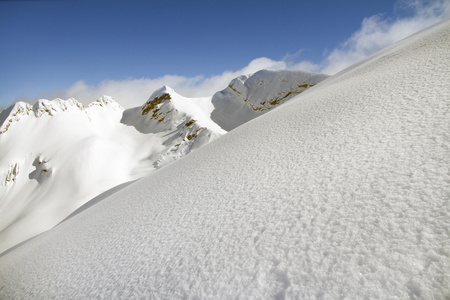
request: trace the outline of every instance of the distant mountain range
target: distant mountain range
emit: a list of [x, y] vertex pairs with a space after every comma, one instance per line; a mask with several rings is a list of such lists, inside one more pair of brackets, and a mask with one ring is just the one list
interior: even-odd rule
[[210, 97], [200, 98], [185, 98], [166, 86], [154, 92], [146, 103], [139, 107], [124, 110], [112, 97], [104, 96], [86, 107], [74, 99], [39, 100], [35, 105], [19, 102], [1, 112], [0, 117], [0, 253], [12, 246], [51, 228], [92, 198], [120, 184], [138, 179], [161, 167], [178, 159], [214, 140], [246, 122], [265, 113], [325, 79], [327, 75], [298, 71], [274, 71], [262, 70], [253, 74], [239, 77], [231, 81], [227, 88]]

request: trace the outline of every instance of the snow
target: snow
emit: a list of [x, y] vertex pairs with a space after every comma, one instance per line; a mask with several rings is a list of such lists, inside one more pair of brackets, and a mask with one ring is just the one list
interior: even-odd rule
[[[170, 128], [150, 134], [144, 134], [132, 127], [121, 123], [124, 109], [110, 97], [104, 96], [86, 107], [74, 99], [39, 100], [35, 105], [19, 102], [2, 113], [0, 131], [0, 237], [0, 253], [21, 242], [53, 227], [82, 205], [103, 192], [120, 184], [141, 178], [158, 168], [183, 156], [225, 133], [222, 129], [210, 120], [200, 108], [207, 107], [203, 103], [209, 100], [209, 109], [212, 110], [211, 99], [198, 99], [200, 106], [192, 115], [199, 118], [198, 124], [205, 124], [218, 130], [218, 133], [205, 129], [201, 129], [195, 124], [178, 129]], [[188, 101], [193, 102], [197, 99], [187, 99], [173, 92], [177, 96], [174, 101]], [[138, 120], [143, 118], [138, 107], [139, 115], [133, 117]], [[182, 123], [181, 119], [174, 118], [173, 123]], [[181, 118], [186, 119], [186, 113], [181, 111]], [[189, 134], [194, 138], [184, 141]], [[186, 109], [184, 105], [178, 105], [180, 109]]]
[[450, 297], [450, 176], [449, 172], [450, 136], [450, 63], [450, 20], [387, 48], [309, 89], [278, 108], [254, 119], [181, 159], [126, 187], [46, 232], [0, 257], [0, 299], [25, 298], [30, 299], [111, 298], [268, 299], [446, 299]]
[[[74, 210], [100, 193], [118, 184], [138, 178], [144, 174], [132, 174], [144, 164], [138, 164], [135, 159], [145, 154], [138, 151], [136, 144], [146, 144], [133, 129], [125, 126], [118, 126], [122, 111], [113, 105], [109, 105], [100, 110], [95, 107], [85, 108], [74, 99], [65, 100], [58, 99], [53, 101], [41, 100], [34, 106], [21, 103], [15, 105], [19, 112], [9, 127], [1, 136], [0, 163], [1, 177], [13, 174], [13, 180], [0, 182], [0, 252], [55, 225]], [[13, 165], [15, 173], [10, 172]]]
[[295, 96], [305, 91], [306, 89], [315, 85], [329, 76], [305, 71], [299, 71], [285, 70], [279, 71], [261, 70], [253, 74], [247, 75], [243, 75], [231, 81], [227, 88], [213, 95], [212, 102], [214, 109], [211, 113], [211, 119], [228, 132], [229, 131], [261, 115], [285, 102]]
[[[125, 110], [111, 97], [103, 96], [86, 107], [74, 99], [39, 100], [35, 105], [19, 102], [0, 113], [0, 253], [21, 242], [53, 227], [86, 202], [117, 185], [138, 179], [184, 156], [228, 132], [210, 118], [213, 111], [217, 113], [220, 101], [214, 105], [211, 97], [201, 98], [185, 98], [169, 87], [165, 86], [154, 92], [143, 106]], [[305, 80], [316, 81], [327, 76], [297, 71], [288, 71], [273, 72], [264, 70], [246, 77], [245, 93], [253, 96], [284, 95], [298, 90]], [[236, 102], [246, 105], [244, 100], [222, 90], [220, 99], [226, 104]], [[236, 125], [235, 115], [229, 115], [226, 119]], [[257, 91], [266, 91], [269, 86], [271, 94], [266, 95]], [[274, 82], [267, 85], [247, 83]], [[236, 114], [240, 123], [242, 118]], [[259, 98], [249, 97], [252, 101]]]
[[156, 91], [150, 98], [154, 98], [155, 96], [159, 96], [165, 93], [169, 93], [171, 97], [171, 102], [176, 110], [184, 112], [197, 122], [201, 126], [203, 126], [221, 134], [227, 133], [224, 130], [211, 120], [210, 115], [214, 108], [213, 104], [211, 102], [211, 97], [191, 98], [184, 97], [177, 93], [170, 87], [165, 86], [160, 90]]

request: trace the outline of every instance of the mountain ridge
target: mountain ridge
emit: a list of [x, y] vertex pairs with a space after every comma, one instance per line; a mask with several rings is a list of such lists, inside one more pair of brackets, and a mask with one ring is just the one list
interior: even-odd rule
[[249, 76], [245, 75], [239, 76], [231, 81], [227, 88], [213, 95], [212, 102], [215, 107], [211, 114], [211, 118], [225, 130], [229, 131], [261, 115], [285, 102], [309, 88], [329, 77], [328, 75], [320, 74], [304, 71], [299, 72], [297, 71], [285, 70], [279, 71], [261, 70]]
[[40, 99], [33, 105], [26, 102], [19, 101], [0, 112], [0, 134], [4, 134], [12, 124], [19, 121], [23, 117], [30, 116], [32, 113], [37, 119], [45, 115], [53, 116], [58, 113], [64, 112], [73, 109], [77, 109], [81, 111], [84, 111], [93, 107], [103, 107], [109, 105], [113, 106], [117, 110], [124, 109], [111, 97], [105, 95], [85, 106], [73, 98], [65, 100], [59, 98], [53, 99], [55, 100]]
[[[182, 157], [227, 133], [222, 127], [211, 119], [212, 112], [218, 113], [218, 109], [212, 101], [213, 97], [189, 98], [182, 96], [168, 86], [164, 86], [152, 93], [148, 100], [141, 106], [125, 109], [111, 97], [103, 96], [86, 106], [74, 99], [39, 100], [33, 105], [22, 102], [17, 103], [0, 113], [0, 187], [0, 252], [23, 240], [48, 229], [55, 225], [79, 207], [103, 192], [125, 182], [133, 181], [162, 167]], [[290, 85], [294, 86], [303, 83], [296, 80], [307, 72], [296, 71], [287, 73], [266, 71], [247, 76], [247, 80], [257, 75], [259, 79], [270, 75], [267, 81], [275, 79], [279, 73], [284, 79], [294, 81]], [[286, 84], [282, 87], [272, 86], [280, 93], [289, 93], [291, 87]], [[242, 118], [232, 124], [242, 123]], [[233, 116], [228, 116], [227, 120], [232, 120]]]

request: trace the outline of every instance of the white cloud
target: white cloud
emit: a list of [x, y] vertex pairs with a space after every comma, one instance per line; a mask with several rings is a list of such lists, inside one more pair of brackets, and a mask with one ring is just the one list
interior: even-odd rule
[[112, 80], [107, 80], [103, 81], [98, 85], [91, 86], [86, 84], [84, 81], [78, 81], [68, 88], [43, 95], [42, 97], [50, 99], [57, 98], [67, 99], [68, 98], [74, 98], [83, 103], [87, 104], [97, 99], [103, 95], [109, 95], [114, 97], [119, 103], [125, 107], [131, 107], [141, 105], [145, 102], [153, 91], [164, 85], [168, 85], [175, 88], [192, 86], [203, 78], [199, 77], [189, 78], [181, 76], [166, 75], [162, 77], [153, 79], [148, 79], [144, 78], [140, 79]]
[[179, 88], [180, 92], [184, 91], [185, 95], [190, 96], [209, 96], [220, 90], [224, 89], [229, 83], [233, 79], [241, 75], [254, 73], [262, 69], [279, 70], [285, 69], [288, 67], [284, 61], [275, 61], [268, 58], [263, 57], [252, 60], [246, 67], [236, 71], [226, 71], [219, 75], [213, 76], [205, 79], [200, 83], [194, 86], [185, 89]]
[[338, 47], [331, 51], [323, 61], [318, 63], [304, 60], [300, 60], [302, 51], [292, 54], [288, 54], [282, 59], [278, 61], [263, 57], [255, 59], [242, 69], [233, 71], [226, 71], [221, 74], [205, 78], [204, 76], [190, 77], [168, 75], [153, 79], [147, 78], [119, 80], [106, 80], [95, 86], [91, 86], [82, 81], [78, 81], [68, 88], [43, 95], [43, 97], [51, 99], [58, 97], [66, 99], [72, 97], [86, 104], [104, 95], [111, 95], [123, 106], [127, 108], [141, 105], [146, 101], [153, 91], [166, 84], [181, 94], [188, 97], [201, 96], [209, 96], [225, 88], [232, 79], [241, 75], [253, 73], [261, 69], [281, 70], [286, 69], [305, 70], [333, 74], [347, 67], [373, 53], [391, 44], [434, 24], [450, 16], [450, 0], [422, 1], [411, 1], [403, 0], [396, 3], [396, 9], [408, 14], [407, 17], [392, 19], [386, 18], [381, 15], [377, 15], [366, 18], [362, 21], [361, 28]]
[[411, 11], [412, 15], [408, 17], [400, 18], [394, 20], [378, 15], [366, 18], [362, 22], [361, 28], [339, 47], [333, 50], [328, 56], [322, 64], [320, 71], [329, 74], [333, 74], [351, 65], [356, 62], [381, 49], [445, 19], [450, 16], [450, 1], [446, 0], [439, 0], [435, 1], [407, 1], [397, 2], [397, 7], [405, 11]]
[[203, 96], [210, 96], [216, 92], [225, 88], [231, 80], [243, 74], [250, 74], [262, 69], [279, 70], [288, 68], [284, 61], [275, 61], [265, 57], [255, 59], [242, 69], [234, 71], [226, 71], [221, 74], [206, 78], [202, 76], [192, 77], [187, 77], [172, 75], [167, 75], [159, 78], [149, 79], [151, 78], [119, 80], [106, 80], [95, 86], [88, 85], [83, 81], [78, 81], [68, 88], [43, 95], [42, 97], [47, 99], [60, 98], [65, 99], [70, 98], [74, 98], [83, 103], [87, 104], [104, 95], [109, 95], [113, 97], [123, 106], [127, 108], [141, 105], [146, 102], [153, 91], [165, 85], [169, 86], [181, 94], [188, 97]]

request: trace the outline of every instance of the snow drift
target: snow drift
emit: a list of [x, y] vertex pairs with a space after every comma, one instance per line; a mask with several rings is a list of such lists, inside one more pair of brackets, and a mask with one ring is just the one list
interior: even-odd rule
[[450, 75], [450, 22], [446, 21], [383, 50], [319, 84], [276, 109], [243, 125], [178, 161], [127, 187], [56, 227], [0, 257], [0, 294], [2, 298], [30, 298], [37, 299], [60, 298], [206, 298], [372, 299], [445, 299], [450, 297], [449, 271], [450, 247], [449, 167], [450, 129], [449, 89]]

